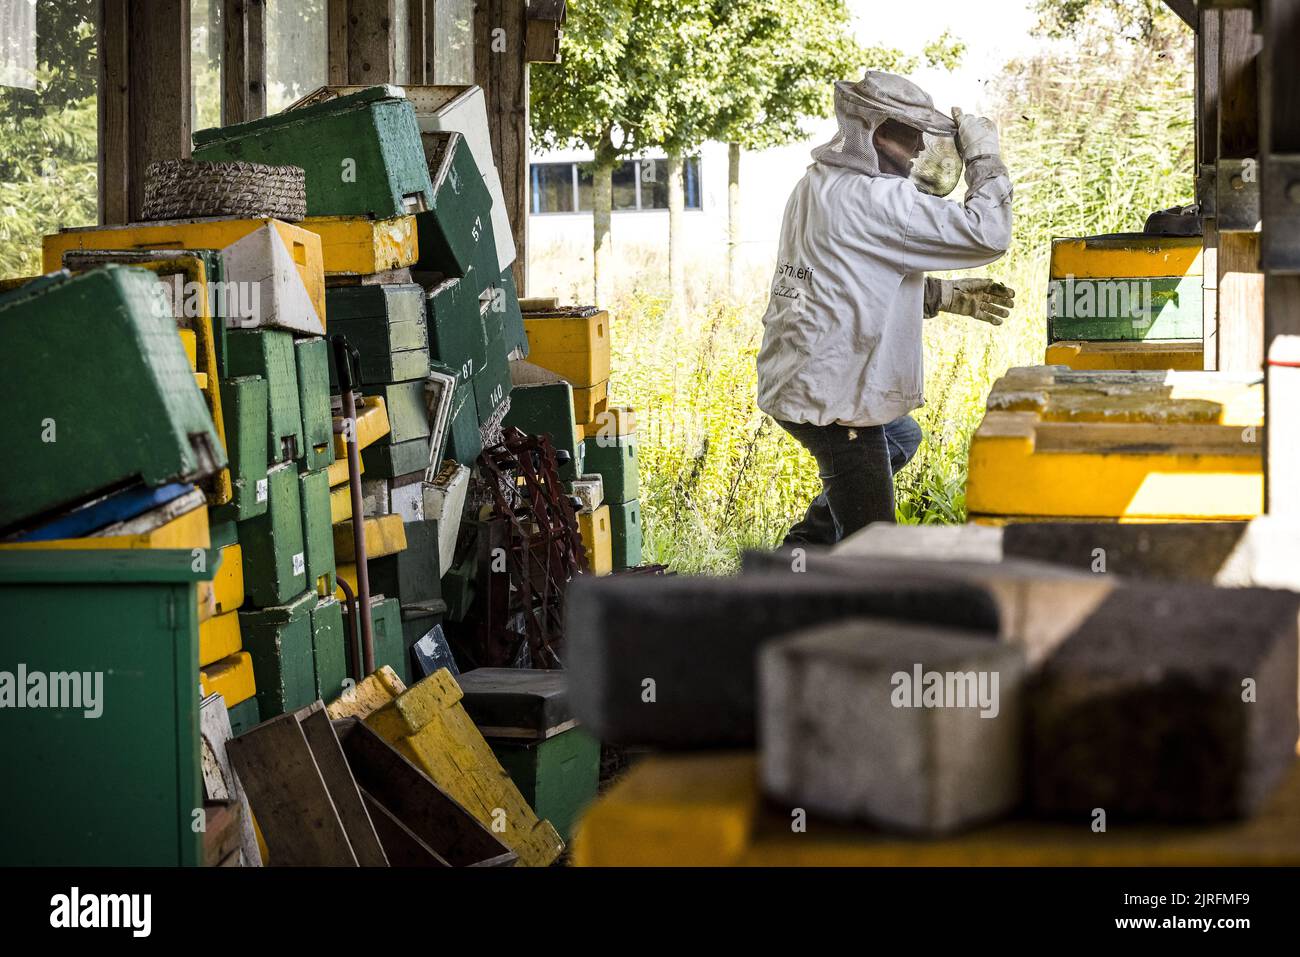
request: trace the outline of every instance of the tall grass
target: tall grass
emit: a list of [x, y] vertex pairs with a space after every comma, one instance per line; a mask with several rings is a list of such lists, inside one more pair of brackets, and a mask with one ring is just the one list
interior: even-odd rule
[[[1155, 50], [1116, 46], [1097, 56], [1103, 37], [1077, 44], [1092, 56], [1061, 51], [1007, 67], [997, 89], [1003, 148], [1015, 185], [1015, 236], [1009, 254], [983, 272], [1017, 289], [1017, 307], [1000, 328], [961, 317], [940, 316], [926, 322], [926, 405], [914, 414], [926, 435], [915, 459], [896, 478], [898, 520], [907, 523], [964, 522], [968, 445], [993, 382], [1011, 366], [1041, 364], [1044, 350], [1047, 267], [1051, 237], [1140, 230], [1149, 211], [1192, 201], [1191, 54], [1185, 42]], [[775, 546], [819, 489], [815, 465], [803, 449], [757, 409], [755, 361], [771, 269], [755, 269], [738, 302], [722, 294], [723, 258], [691, 264], [687, 308], [676, 315], [666, 307], [666, 251], [620, 248], [612, 315], [613, 355], [612, 398], [635, 407], [639, 418], [642, 503], [646, 533], [646, 560], [664, 562], [682, 572], [731, 570], [743, 548]], [[530, 270], [532, 292], [589, 302], [590, 288], [581, 249], [534, 250]]]

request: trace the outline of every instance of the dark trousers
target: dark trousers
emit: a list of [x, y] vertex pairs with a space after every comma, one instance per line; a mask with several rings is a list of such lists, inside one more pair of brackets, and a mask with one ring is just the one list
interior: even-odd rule
[[807, 449], [817, 462], [823, 489], [810, 505], [803, 519], [792, 527], [783, 542], [785, 546], [834, 544], [871, 522], [895, 522], [893, 475], [908, 463], [918, 449], [922, 434], [919, 425], [908, 415], [882, 426], [850, 427], [835, 425], [821, 426], [783, 422], [778, 423]]

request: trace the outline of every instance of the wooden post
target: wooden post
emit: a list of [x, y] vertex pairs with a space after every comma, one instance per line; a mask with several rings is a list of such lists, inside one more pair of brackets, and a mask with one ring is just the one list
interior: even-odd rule
[[[1224, 371], [1260, 371], [1263, 363], [1263, 278], [1259, 271], [1259, 233], [1225, 231], [1224, 210], [1218, 209], [1218, 302], [1217, 369]], [[1219, 62], [1220, 96], [1218, 114], [1218, 160], [1221, 170], [1225, 160], [1257, 160], [1259, 155], [1257, 58], [1260, 38], [1253, 32], [1253, 12], [1243, 9], [1221, 10]]]
[[426, 29], [426, 5], [432, 0], [409, 0], [407, 19], [408, 33], [408, 75], [403, 82], [419, 85], [426, 83], [427, 56], [425, 51]]
[[1260, 11], [1264, 43], [1260, 58], [1260, 140], [1262, 173], [1261, 200], [1265, 314], [1263, 346], [1266, 358], [1265, 512], [1300, 518], [1300, 68], [1295, 55], [1300, 46], [1300, 0], [1266, 0]]
[[223, 24], [222, 89], [221, 124], [228, 125], [259, 118], [265, 115], [265, 0], [223, 0], [222, 15]]
[[190, 6], [188, 0], [101, 0], [99, 128], [99, 212], [102, 223], [119, 223], [139, 220], [143, 201], [144, 171], [152, 161], [189, 157], [191, 125], [190, 56]]
[[425, 53], [425, 82], [434, 85], [466, 85], [474, 83], [474, 26], [466, 21], [473, 19], [474, 0], [427, 0], [424, 47]]
[[1218, 280], [1217, 267], [1218, 233], [1215, 215], [1216, 181], [1215, 166], [1218, 154], [1219, 56], [1219, 11], [1210, 9], [1201, 9], [1195, 12], [1198, 24], [1195, 40], [1195, 112], [1196, 196], [1202, 212], [1203, 238], [1202, 280], [1203, 284], [1203, 368], [1213, 370], [1218, 367]]
[[329, 86], [368, 85], [410, 82], [406, 76], [396, 76], [396, 3], [407, 0], [326, 0], [327, 36], [327, 73]]
[[128, 188], [130, 176], [130, 156], [128, 130], [129, 102], [128, 48], [129, 40], [129, 0], [100, 0], [98, 45], [99, 61], [98, 108], [98, 216], [101, 224], [125, 223], [129, 220], [128, 201]]
[[498, 168], [517, 255], [513, 267], [515, 283], [520, 296], [527, 295], [528, 147], [528, 67], [525, 53], [527, 30], [527, 0], [479, 0], [475, 7], [474, 30], [474, 59], [475, 83], [484, 90], [494, 161]]

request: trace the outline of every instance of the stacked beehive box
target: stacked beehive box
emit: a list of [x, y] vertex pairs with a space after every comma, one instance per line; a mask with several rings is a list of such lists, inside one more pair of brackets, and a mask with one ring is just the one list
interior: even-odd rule
[[1263, 396], [1261, 384], [1250, 377], [1204, 372], [1076, 372], [1053, 367], [1013, 368], [992, 387], [985, 417], [971, 440], [966, 502], [972, 521], [997, 523], [1072, 518], [1107, 521], [1245, 520], [1261, 513], [1263, 502], [1262, 453]]
[[[232, 470], [224, 492], [212, 498], [210, 519], [223, 559], [232, 559], [238, 546], [238, 589], [231, 569], [223, 576], [229, 590], [218, 618], [202, 620], [200, 648], [200, 678], [205, 693], [222, 692], [236, 732], [301, 700], [302, 688], [316, 686], [316, 663], [310, 647], [292, 642], [282, 651], [279, 628], [266, 629], [262, 609], [277, 608], [307, 589], [308, 555], [314, 577], [333, 577], [333, 555], [320, 547], [319, 528], [321, 465], [329, 456], [328, 394], [325, 390], [324, 287], [319, 238], [299, 226], [273, 219], [213, 217], [61, 231], [45, 239], [46, 269], [107, 259], [143, 264], [165, 274], [188, 264], [175, 250], [189, 250], [200, 265], [175, 274], [187, 281], [172, 302], [176, 315], [192, 320], [180, 335], [187, 348], [193, 331], [198, 358], [211, 351], [212, 362], [199, 361], [196, 375], [215, 397]], [[337, 693], [345, 676], [326, 671], [326, 684]], [[296, 693], [290, 681], [296, 674], [302, 686]], [[286, 677], [284, 662], [298, 662]], [[198, 303], [199, 321], [190, 318]]]
[[597, 574], [640, 565], [642, 540], [635, 414], [630, 408], [611, 404], [608, 397], [610, 372], [610, 333], [608, 312], [590, 307], [556, 308], [553, 302], [540, 302], [525, 314], [524, 325], [530, 348], [528, 363], [517, 363], [513, 374], [516, 391], [508, 423], [528, 432], [549, 434], [555, 447], [569, 454], [570, 463], [560, 473], [580, 503], [579, 524], [587, 554], [588, 567]]
[[[421, 288], [410, 281], [410, 269], [418, 260], [416, 214], [433, 207], [435, 196], [411, 106], [394, 88], [375, 87], [254, 122], [196, 134], [196, 157], [207, 159], [252, 159], [303, 166], [307, 178], [307, 216], [303, 225], [321, 237], [331, 334], [340, 334], [359, 355], [359, 386], [364, 395], [355, 426], [371, 508], [362, 516], [353, 515], [345, 464], [334, 466], [331, 476], [321, 479], [326, 535], [339, 563], [338, 574], [356, 588], [355, 522], [365, 521], [367, 556], [375, 582], [371, 602], [376, 664], [392, 666], [404, 678], [409, 677], [408, 658], [400, 624], [401, 606], [414, 604], [411, 591], [418, 576], [408, 577], [403, 590], [389, 570], [430, 554], [425, 537], [408, 535], [403, 518], [419, 519], [391, 506], [418, 496], [419, 484], [430, 462], [430, 431], [424, 393], [430, 365]], [[320, 582], [321, 595], [333, 595], [333, 580]], [[336, 461], [343, 461], [342, 439], [334, 442]], [[337, 393], [339, 372], [332, 368], [330, 378]], [[428, 569], [436, 588], [437, 568]]]
[[1081, 238], [1061, 238], [1052, 241], [1048, 303], [1048, 344], [1045, 363], [1065, 365], [1078, 370], [1134, 369], [1166, 369], [1197, 370], [1203, 367], [1202, 237], [1179, 237], [1136, 234], [1118, 234]]

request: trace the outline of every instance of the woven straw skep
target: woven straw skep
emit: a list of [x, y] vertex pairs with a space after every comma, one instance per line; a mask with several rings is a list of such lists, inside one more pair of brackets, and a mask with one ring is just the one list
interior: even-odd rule
[[306, 216], [305, 177], [303, 169], [295, 166], [276, 166], [247, 162], [202, 162], [190, 160], [168, 160], [151, 163], [146, 170], [142, 216], [149, 221], [218, 216], [254, 219], [272, 218], [297, 222]]

